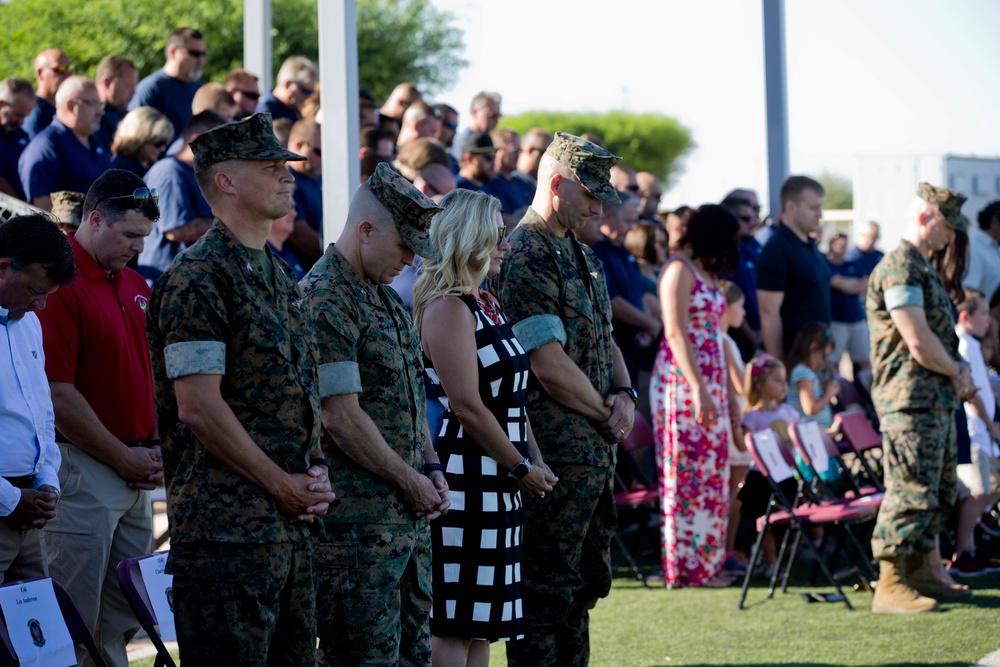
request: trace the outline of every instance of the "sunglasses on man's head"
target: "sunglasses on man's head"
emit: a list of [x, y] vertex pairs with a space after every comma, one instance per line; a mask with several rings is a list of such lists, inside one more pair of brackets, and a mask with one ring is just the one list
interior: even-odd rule
[[100, 200], [97, 205], [107, 201], [126, 199], [133, 199], [134, 208], [143, 208], [151, 199], [154, 204], [158, 204], [158, 192], [156, 188], [150, 188], [145, 187], [137, 189], [130, 195], [110, 197]]
[[72, 71], [72, 65], [58, 65], [54, 66], [50, 66], [47, 68], [57, 74], [62, 74], [67, 73]]
[[255, 100], [259, 99], [261, 95], [260, 96], [260, 92], [246, 91], [238, 89], [232, 92], [239, 92], [244, 96], [250, 99]]

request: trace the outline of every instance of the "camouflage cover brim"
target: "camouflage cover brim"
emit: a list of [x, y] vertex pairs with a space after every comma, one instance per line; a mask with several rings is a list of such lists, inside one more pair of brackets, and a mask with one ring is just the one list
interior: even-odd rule
[[422, 231], [411, 225], [397, 225], [400, 235], [405, 245], [417, 255], [423, 258], [436, 258], [437, 254], [430, 240], [430, 236], [429, 231]]
[[583, 185], [591, 195], [608, 204], [617, 204], [621, 202], [616, 190], [611, 185], [607, 177], [596, 176], [592, 174], [578, 172], [578, 177]]

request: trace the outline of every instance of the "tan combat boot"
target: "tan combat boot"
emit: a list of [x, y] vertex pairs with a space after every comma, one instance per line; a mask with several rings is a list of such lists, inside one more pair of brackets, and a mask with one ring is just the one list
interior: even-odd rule
[[905, 558], [905, 584], [920, 594], [941, 601], [955, 601], [972, 599], [973, 594], [969, 587], [944, 578], [935, 572], [930, 561], [928, 553], [920, 553], [916, 552]]
[[934, 599], [922, 596], [904, 583], [904, 557], [897, 557], [891, 560], [880, 560], [880, 577], [875, 589], [872, 605], [872, 612], [884, 614], [913, 614], [938, 610], [938, 604]]

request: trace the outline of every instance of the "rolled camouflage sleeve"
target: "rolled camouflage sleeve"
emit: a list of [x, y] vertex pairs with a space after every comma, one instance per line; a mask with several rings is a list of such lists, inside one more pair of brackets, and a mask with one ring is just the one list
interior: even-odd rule
[[362, 389], [358, 355], [361, 332], [358, 322], [358, 313], [354, 311], [348, 298], [338, 290], [330, 292], [320, 291], [307, 295], [312, 310], [315, 323], [315, 336], [319, 359], [319, 382], [320, 398], [353, 393], [361, 393]]
[[[504, 278], [498, 294], [505, 316], [517, 330], [519, 322], [531, 320], [540, 327], [555, 331], [562, 326], [559, 284], [554, 277], [559, 274], [557, 268], [552, 266], [547, 257], [541, 255], [533, 248], [526, 251], [517, 253], [509, 259]], [[559, 327], [552, 320], [559, 320]], [[561, 336], [565, 342], [565, 330]]]
[[225, 309], [224, 279], [202, 262], [191, 262], [167, 275], [163, 292], [172, 296], [163, 300], [155, 327], [163, 334], [164, 358], [168, 379], [173, 380], [181, 377], [198, 374], [224, 375], [226, 371], [226, 341], [232, 339], [232, 332]]
[[883, 290], [886, 312], [894, 309], [909, 306], [924, 308], [925, 304], [925, 283], [914, 264], [902, 265], [887, 272], [882, 276], [881, 285]]

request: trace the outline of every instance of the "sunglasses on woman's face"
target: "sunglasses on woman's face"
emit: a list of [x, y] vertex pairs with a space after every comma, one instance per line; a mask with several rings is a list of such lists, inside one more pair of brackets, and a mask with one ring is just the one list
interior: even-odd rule
[[502, 244], [503, 240], [507, 235], [508, 232], [506, 226], [498, 227], [497, 230], [496, 246], [498, 247]]

